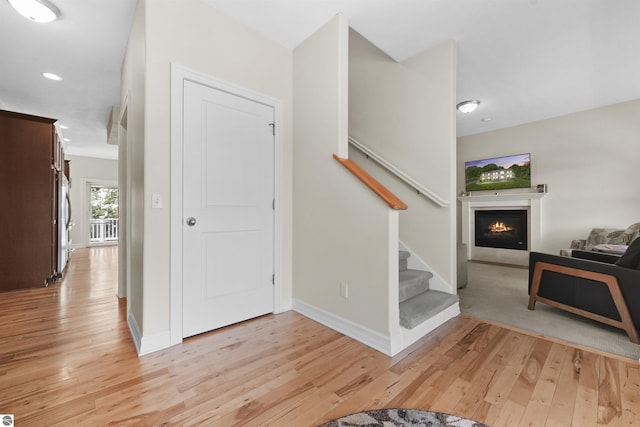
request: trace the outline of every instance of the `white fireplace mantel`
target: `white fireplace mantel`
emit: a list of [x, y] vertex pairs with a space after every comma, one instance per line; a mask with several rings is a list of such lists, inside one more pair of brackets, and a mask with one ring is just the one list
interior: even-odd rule
[[[503, 193], [472, 195], [457, 197], [461, 204], [462, 231], [461, 240], [466, 244], [468, 258], [477, 260], [501, 262], [522, 265], [528, 265], [528, 252], [540, 250], [542, 230], [541, 217], [541, 200], [547, 193], [528, 192], [526, 193]], [[528, 213], [528, 251], [475, 247], [474, 239], [475, 231], [474, 214], [475, 210], [494, 209], [526, 209]]]

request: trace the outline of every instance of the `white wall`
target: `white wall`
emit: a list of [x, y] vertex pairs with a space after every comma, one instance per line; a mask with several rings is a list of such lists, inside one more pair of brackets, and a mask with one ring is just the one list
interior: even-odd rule
[[74, 225], [70, 232], [70, 236], [73, 248], [84, 247], [88, 246], [89, 230], [88, 216], [90, 212], [90, 200], [87, 198], [86, 187], [82, 184], [87, 182], [98, 183], [111, 182], [117, 185], [118, 181], [118, 161], [114, 160], [89, 157], [72, 156], [66, 155], [65, 159], [70, 161], [70, 167], [71, 185], [69, 194], [72, 208], [72, 215], [71, 219]]
[[444, 291], [455, 293], [455, 217], [456, 213], [455, 194], [455, 94], [456, 52], [455, 45], [451, 40], [400, 63], [396, 62], [356, 32], [351, 30], [349, 61], [349, 132], [351, 136], [441, 198], [451, 203], [445, 209], [430, 201], [371, 161], [366, 160], [357, 149], [350, 149], [350, 156], [410, 206], [400, 214], [400, 239], [446, 283]]
[[[397, 233], [389, 232], [398, 215], [333, 158], [333, 154], [347, 153], [347, 116], [346, 103], [348, 79], [347, 68], [348, 36], [348, 23], [344, 16], [338, 15], [294, 50], [294, 187], [294, 242], [293, 247], [294, 309], [312, 316], [319, 313], [326, 325], [331, 318], [339, 323], [352, 325], [359, 331], [387, 342], [399, 323], [397, 309], [397, 254], [395, 268], [395, 288], [389, 284], [393, 269], [389, 262], [389, 244], [397, 249]], [[348, 300], [340, 296], [340, 283], [348, 283], [349, 291]], [[395, 294], [396, 313], [390, 313], [390, 295]]]
[[544, 183], [548, 185], [548, 193], [542, 200], [542, 252], [557, 253], [561, 248], [566, 248], [573, 239], [586, 238], [593, 227], [611, 227], [624, 228], [640, 220], [640, 192], [635, 174], [640, 163], [640, 100], [627, 102], [510, 128], [458, 138], [458, 193], [464, 190], [464, 161], [512, 154], [531, 153], [531, 175], [532, 185]]
[[121, 72], [121, 110], [126, 116], [126, 139], [119, 140], [119, 180], [121, 184], [120, 197], [124, 202], [120, 211], [120, 217], [126, 226], [120, 232], [119, 247], [125, 249], [125, 254], [119, 253], [119, 269], [126, 269], [119, 273], [119, 280], [122, 276], [129, 282], [123, 287], [128, 288], [127, 301], [127, 314], [129, 321], [134, 323], [139, 332], [143, 327], [143, 280], [144, 206], [144, 165], [145, 143], [145, 83], [146, 63], [145, 34], [146, 30], [145, 11], [146, 1], [138, 1]]
[[[282, 277], [284, 292], [291, 294], [291, 106], [292, 52], [270, 41], [198, 0], [141, 0], [138, 6], [144, 18], [134, 22], [133, 35], [143, 32], [143, 44], [133, 40], [135, 53], [144, 55], [143, 59], [133, 54], [127, 54], [123, 74], [131, 76], [123, 80], [123, 94], [129, 94], [129, 101], [134, 113], [142, 110], [144, 130], [134, 130], [128, 139], [135, 146], [131, 151], [145, 155], [141, 166], [133, 155], [131, 175], [141, 173], [142, 193], [131, 193], [133, 215], [142, 214], [142, 223], [132, 226], [132, 233], [142, 232], [142, 246], [141, 255], [142, 274], [137, 278], [132, 278], [132, 287], [143, 289], [142, 319], [138, 319], [143, 338], [157, 346], [161, 345], [170, 330], [170, 173], [171, 167], [170, 148], [170, 65], [174, 62], [197, 71], [282, 101], [283, 105], [283, 165], [282, 175], [283, 187], [281, 205], [284, 226], [282, 230], [283, 256]], [[152, 193], [160, 194], [163, 200], [163, 209], [150, 209], [150, 202]], [[140, 116], [129, 116], [129, 135], [134, 121], [139, 125]], [[137, 75], [144, 75], [144, 88], [135, 85]], [[134, 191], [139, 181], [135, 177]]]

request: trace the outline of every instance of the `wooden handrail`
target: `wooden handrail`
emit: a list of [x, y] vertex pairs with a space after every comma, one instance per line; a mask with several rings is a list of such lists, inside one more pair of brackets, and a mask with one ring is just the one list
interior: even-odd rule
[[391, 208], [397, 210], [405, 210], [409, 207], [401, 200], [364, 170], [350, 159], [345, 159], [333, 154], [333, 158], [341, 164], [375, 193]]
[[350, 144], [359, 150], [367, 156], [392, 173], [407, 184], [415, 189], [420, 194], [429, 199], [441, 207], [447, 207], [450, 203], [449, 201], [442, 198], [430, 190], [419, 183], [414, 179], [401, 171], [396, 167], [387, 161], [375, 152], [350, 136], [348, 138]]

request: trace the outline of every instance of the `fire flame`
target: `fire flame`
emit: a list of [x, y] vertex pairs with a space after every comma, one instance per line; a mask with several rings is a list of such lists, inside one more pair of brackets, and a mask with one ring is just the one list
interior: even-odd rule
[[489, 228], [490, 232], [494, 233], [498, 233], [510, 231], [512, 230], [512, 227], [508, 227], [504, 222], [497, 222], [495, 223], [490, 225]]

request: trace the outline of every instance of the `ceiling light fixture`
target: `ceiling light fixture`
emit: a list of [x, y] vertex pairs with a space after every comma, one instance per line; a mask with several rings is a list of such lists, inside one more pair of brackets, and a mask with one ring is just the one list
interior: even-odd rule
[[61, 77], [53, 73], [47, 72], [43, 72], [42, 75], [46, 78], [52, 80], [59, 81], [63, 80]]
[[456, 105], [457, 110], [458, 110], [463, 113], [470, 113], [474, 111], [479, 105], [481, 101], [475, 100], [467, 100], [462, 102], [461, 102]]
[[28, 19], [35, 22], [42, 23], [47, 23], [55, 20], [60, 16], [60, 11], [52, 4], [46, 0], [8, 0], [11, 6], [19, 13]]

